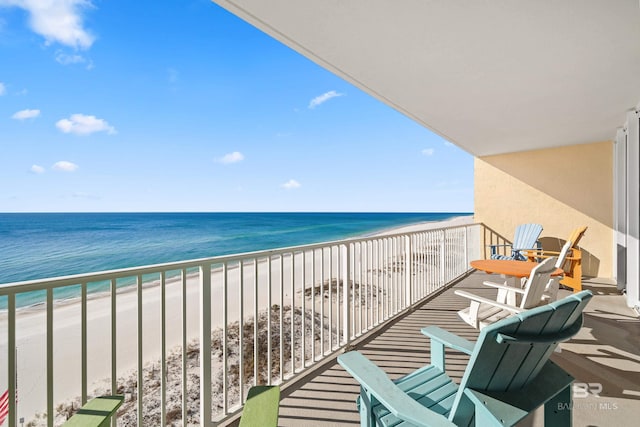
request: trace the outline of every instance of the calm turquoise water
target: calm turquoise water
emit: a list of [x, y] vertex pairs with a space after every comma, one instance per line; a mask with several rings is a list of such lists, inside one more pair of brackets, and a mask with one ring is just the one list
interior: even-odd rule
[[[429, 221], [438, 221], [470, 214], [466, 213], [19, 213], [15, 214], [0, 214], [0, 284], [12, 282], [177, 261], [335, 240], [362, 235], [407, 224]], [[29, 305], [43, 300], [41, 293], [19, 297], [18, 305]], [[0, 309], [6, 307], [6, 298], [0, 298]]]

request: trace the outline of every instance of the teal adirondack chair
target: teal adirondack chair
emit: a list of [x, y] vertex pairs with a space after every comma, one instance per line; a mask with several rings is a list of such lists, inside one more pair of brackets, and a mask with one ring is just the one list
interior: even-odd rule
[[[519, 224], [516, 228], [512, 245], [490, 245], [491, 249], [491, 259], [509, 259], [526, 261], [527, 257], [520, 252], [520, 251], [541, 249], [539, 248], [538, 239], [543, 229], [542, 225], [533, 223], [531, 224]], [[498, 253], [498, 247], [507, 247], [511, 247], [511, 255], [502, 255]]]
[[[338, 357], [338, 362], [362, 385], [358, 403], [362, 426], [512, 426], [541, 405], [545, 405], [545, 424], [552, 426], [571, 426], [571, 385], [573, 377], [548, 359], [560, 342], [569, 339], [577, 333], [582, 325], [582, 311], [592, 296], [589, 291], [584, 291], [546, 305], [529, 310], [499, 321], [482, 329], [476, 344], [435, 326], [424, 327], [421, 332], [431, 338], [431, 364], [395, 381], [390, 380], [382, 370], [357, 351], [348, 352]], [[470, 355], [469, 362], [459, 386], [445, 373], [445, 346]]]

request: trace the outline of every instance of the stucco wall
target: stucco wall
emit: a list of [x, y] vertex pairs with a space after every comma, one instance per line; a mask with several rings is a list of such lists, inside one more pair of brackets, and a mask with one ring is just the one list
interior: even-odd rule
[[521, 223], [537, 222], [543, 225], [542, 239], [543, 247], [549, 250], [557, 250], [568, 237], [573, 229], [581, 225], [588, 225], [588, 230], [579, 245], [583, 250], [583, 273], [588, 276], [609, 278], [613, 276], [613, 142], [596, 143], [475, 158], [475, 218], [510, 240], [516, 226]]

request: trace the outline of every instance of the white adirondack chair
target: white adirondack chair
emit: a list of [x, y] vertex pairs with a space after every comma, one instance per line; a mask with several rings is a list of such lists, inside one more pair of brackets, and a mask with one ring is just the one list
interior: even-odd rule
[[504, 291], [500, 294], [515, 293], [521, 296], [520, 305], [513, 305], [475, 295], [466, 291], [456, 290], [455, 294], [470, 299], [470, 306], [458, 312], [459, 317], [474, 328], [481, 329], [499, 320], [531, 308], [544, 304], [551, 299], [544, 297], [544, 292], [553, 281], [557, 284], [556, 280], [551, 278], [551, 273], [555, 271], [557, 258], [552, 257], [545, 260], [533, 269], [523, 288], [519, 288], [486, 281], [482, 284]]

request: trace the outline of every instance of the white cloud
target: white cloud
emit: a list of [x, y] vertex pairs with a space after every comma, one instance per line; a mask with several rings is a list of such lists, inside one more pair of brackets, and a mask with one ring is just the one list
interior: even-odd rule
[[308, 106], [309, 109], [312, 109], [333, 98], [343, 96], [344, 94], [336, 92], [335, 90], [332, 90], [316, 97], [311, 100]]
[[426, 156], [432, 156], [435, 152], [436, 151], [432, 148], [422, 149], [422, 154]]
[[40, 114], [40, 110], [36, 109], [27, 109], [19, 111], [12, 115], [12, 119], [20, 120], [24, 120], [38, 117]]
[[244, 160], [244, 155], [238, 151], [234, 151], [236, 152], [229, 153], [218, 159], [218, 162], [225, 164], [227, 164], [236, 163], [241, 161]]
[[0, 96], [5, 95], [6, 91], [6, 89], [5, 85], [1, 82], [0, 83]]
[[300, 188], [301, 186], [301, 184], [297, 181], [294, 179], [290, 179], [290, 180], [283, 184], [282, 183], [282, 187], [288, 190]]
[[56, 123], [56, 127], [64, 133], [72, 133], [78, 135], [88, 135], [97, 132], [106, 132], [109, 134], [116, 134], [116, 129], [103, 119], [99, 119], [94, 116], [81, 114], [72, 114], [69, 119], [61, 119]]
[[94, 68], [93, 61], [84, 57], [84, 56], [77, 54], [69, 54], [59, 51], [56, 54], [55, 60], [59, 63], [63, 65], [86, 64], [85, 69], [90, 70]]
[[55, 42], [75, 48], [90, 48], [95, 39], [83, 26], [83, 13], [85, 9], [93, 8], [93, 4], [88, 0], [0, 0], [0, 6], [13, 6], [21, 8], [29, 13], [29, 26], [31, 30], [45, 38], [47, 45]]
[[41, 174], [45, 172], [45, 168], [39, 165], [35, 165], [35, 164], [31, 166], [30, 171], [33, 173], [37, 174]]
[[53, 170], [57, 171], [68, 172], [72, 172], [76, 171], [79, 167], [79, 166], [71, 162], [67, 161], [60, 161], [55, 163], [52, 167]]
[[55, 60], [59, 63], [65, 65], [73, 64], [82, 63], [86, 62], [86, 59], [82, 56], [78, 54], [73, 54], [71, 55], [60, 51], [56, 53]]
[[444, 144], [446, 146], [455, 146], [454, 144], [448, 141], [445, 141]]

